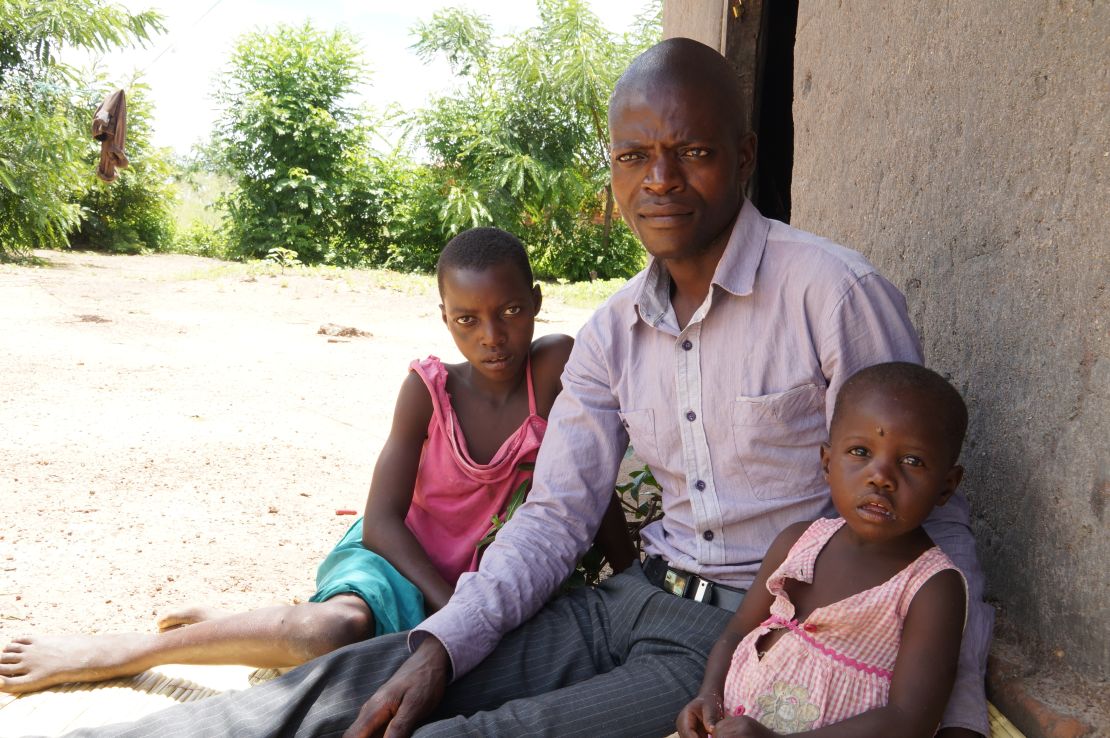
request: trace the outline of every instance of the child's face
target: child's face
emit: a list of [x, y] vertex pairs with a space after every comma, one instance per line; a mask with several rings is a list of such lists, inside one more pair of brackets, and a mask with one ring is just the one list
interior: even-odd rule
[[441, 310], [443, 319], [457, 346], [468, 362], [486, 378], [499, 382], [515, 379], [524, 370], [530, 351], [534, 328], [534, 320], [541, 303], [539, 287], [530, 285], [518, 269], [510, 264], [499, 264], [483, 270], [450, 269], [444, 273]]
[[926, 519], [934, 507], [945, 503], [954, 492], [962, 477], [962, 467], [952, 465], [947, 435], [924, 399], [906, 391], [899, 396], [879, 388], [861, 388], [848, 407], [841, 410], [828, 444], [821, 449], [821, 461], [836, 509], [855, 533], [865, 540], [886, 540], [914, 530]]

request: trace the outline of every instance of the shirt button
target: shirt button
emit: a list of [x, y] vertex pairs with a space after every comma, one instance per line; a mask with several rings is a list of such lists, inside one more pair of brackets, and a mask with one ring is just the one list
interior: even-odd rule
[[627, 420], [622, 420], [621, 423], [624, 428], [627, 429], [629, 428], [629, 424]]
[[695, 421], [697, 416], [695, 412], [691, 410], [687, 412], [685, 417], [689, 421]]
[[681, 345], [684, 350], [688, 351], [692, 349], [693, 345], [691, 341], [687, 339], [683, 341]]
[[708, 530], [703, 533], [703, 538], [707, 541], [712, 541], [714, 538], [714, 533], [710, 530]]
[[702, 480], [697, 480], [694, 486], [699, 491], [703, 491], [706, 487], [706, 483]]

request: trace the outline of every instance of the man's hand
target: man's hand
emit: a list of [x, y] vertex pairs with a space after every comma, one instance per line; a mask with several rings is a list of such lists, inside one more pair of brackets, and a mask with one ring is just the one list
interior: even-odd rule
[[355, 722], [344, 734], [344, 738], [407, 738], [437, 706], [441, 700], [449, 679], [450, 661], [446, 650], [440, 641], [433, 637], [427, 637], [392, 677], [379, 688], [363, 706]]
[[685, 706], [676, 719], [676, 728], [680, 738], [706, 738], [719, 719], [722, 706], [722, 701], [719, 695], [699, 695]]

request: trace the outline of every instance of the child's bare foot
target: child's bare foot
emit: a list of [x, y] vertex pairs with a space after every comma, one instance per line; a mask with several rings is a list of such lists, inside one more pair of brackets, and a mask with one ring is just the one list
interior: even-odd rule
[[136, 634], [119, 635], [26, 636], [17, 638], [6, 645], [0, 655], [0, 692], [19, 693], [40, 690], [60, 683], [96, 681], [139, 673], [143, 668], [138, 662], [147, 639], [155, 637]]
[[184, 626], [215, 619], [229, 615], [230, 611], [199, 606], [183, 606], [163, 612], [157, 617], [157, 626], [160, 631], [165, 631]]

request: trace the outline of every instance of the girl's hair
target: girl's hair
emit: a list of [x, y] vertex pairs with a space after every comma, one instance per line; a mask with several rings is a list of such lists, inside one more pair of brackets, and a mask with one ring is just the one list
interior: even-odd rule
[[858, 395], [869, 391], [882, 390], [898, 393], [914, 394], [927, 400], [934, 414], [932, 420], [938, 423], [947, 438], [952, 463], [956, 464], [964, 439], [968, 421], [968, 413], [966, 405], [960, 394], [946, 379], [936, 372], [917, 364], [906, 362], [889, 362], [871, 366], [856, 372], [844, 383], [839, 392], [830, 426], [836, 425], [841, 408], [849, 406]]
[[501, 229], [489, 227], [467, 229], [449, 241], [441, 252], [437, 265], [437, 277], [439, 289], [442, 295], [444, 282], [444, 272], [449, 269], [484, 270], [496, 265], [508, 263], [516, 267], [530, 288], [533, 283], [533, 274], [525, 248], [517, 237]]

